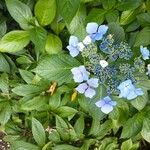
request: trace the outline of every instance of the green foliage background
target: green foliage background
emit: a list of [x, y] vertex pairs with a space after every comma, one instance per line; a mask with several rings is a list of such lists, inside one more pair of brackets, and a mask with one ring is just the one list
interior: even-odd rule
[[[96, 22], [100, 24], [108, 24], [110, 32], [112, 33], [118, 42], [123, 40], [127, 41], [132, 48], [135, 56], [139, 54], [139, 45], [150, 46], [150, 0], [5, 0], [1, 0], [0, 3], [0, 130], [6, 133], [5, 140], [11, 143], [11, 150], [91, 150], [136, 150], [140, 147], [142, 149], [144, 144], [150, 142], [150, 99], [147, 92], [150, 88], [150, 82], [146, 77], [142, 75], [142, 81], [139, 85], [146, 91], [146, 96], [138, 98], [130, 103], [126, 100], [114, 98], [119, 104], [112, 113], [106, 117], [94, 104], [97, 99], [103, 96], [103, 87], [99, 87], [95, 98], [91, 100], [85, 99], [84, 96], [78, 95], [74, 101], [71, 101], [71, 97], [74, 92], [73, 88], [75, 87], [70, 70], [70, 69], [83, 63], [82, 60], [73, 58], [67, 54], [66, 48], [68, 41], [70, 35], [74, 35], [82, 39], [86, 36], [85, 27], [88, 22]], [[50, 94], [48, 90], [54, 81], [58, 83], [54, 94]]]

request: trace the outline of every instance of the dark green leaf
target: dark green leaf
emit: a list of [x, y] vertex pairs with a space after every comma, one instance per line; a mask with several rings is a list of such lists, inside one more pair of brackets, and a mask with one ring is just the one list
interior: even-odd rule
[[3, 55], [3, 54], [0, 53], [0, 70], [1, 72], [5, 72], [9, 73], [10, 72], [10, 68], [9, 64]]
[[27, 29], [31, 28], [32, 26], [29, 25], [30, 20], [31, 22], [32, 17], [32, 13], [30, 9], [27, 5], [23, 3], [18, 0], [6, 0], [6, 4], [9, 12], [14, 19], [15, 19], [15, 21], [19, 23], [20, 27], [26, 30]]
[[148, 13], [142, 13], [137, 16], [138, 22], [143, 26], [150, 26], [150, 12]]
[[6, 22], [4, 21], [1, 22], [0, 20], [0, 38], [5, 35], [7, 29]]
[[116, 2], [116, 0], [101, 0], [102, 4], [104, 9], [110, 9], [115, 6]]

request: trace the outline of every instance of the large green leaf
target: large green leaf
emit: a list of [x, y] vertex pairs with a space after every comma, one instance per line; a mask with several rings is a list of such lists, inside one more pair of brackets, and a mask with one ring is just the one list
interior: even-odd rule
[[8, 52], [13, 53], [21, 50], [28, 44], [30, 40], [29, 36], [29, 32], [20, 30], [15, 30], [17, 31], [12, 31], [6, 34], [0, 41], [0, 52]]
[[143, 26], [150, 26], [150, 13], [142, 13], [138, 15], [137, 18], [139, 23]]
[[45, 131], [42, 125], [39, 121], [34, 118], [32, 118], [32, 133], [35, 140], [38, 144], [39, 146], [43, 146], [45, 143], [46, 138]]
[[141, 45], [146, 46], [150, 44], [150, 27], [146, 27], [142, 29], [138, 34], [136, 38], [135, 46], [137, 46], [137, 47]]
[[105, 10], [106, 9], [110, 9], [115, 6], [116, 2], [116, 0], [101, 0], [102, 4]]
[[28, 29], [32, 27], [29, 25], [29, 24], [32, 18], [32, 13], [30, 9], [27, 5], [23, 3], [18, 0], [6, 0], [6, 4], [9, 12], [11, 15], [15, 20], [15, 21], [19, 23], [20, 27], [24, 29]]
[[1, 72], [5, 72], [9, 73], [10, 72], [10, 68], [9, 64], [3, 55], [3, 54], [0, 53], [0, 70]]
[[138, 114], [135, 114], [132, 118], [128, 119], [128, 121], [124, 124], [121, 136], [123, 138], [128, 138], [136, 136], [141, 130], [142, 129], [143, 117], [140, 113], [136, 113]]
[[73, 58], [68, 55], [63, 55], [64, 54], [60, 55], [54, 55], [48, 56], [42, 59], [35, 70], [34, 71], [40, 76], [44, 78], [49, 80], [50, 81], [56, 81], [60, 84], [66, 82], [71, 82], [72, 78], [71, 68], [72, 70], [72, 68], [80, 65], [80, 64], [77, 60]]
[[72, 19], [75, 15], [78, 9], [80, 4], [80, 0], [57, 0], [57, 4], [58, 8], [60, 14], [67, 23], [70, 23]]
[[35, 6], [35, 15], [37, 18], [39, 22], [42, 26], [45, 26], [51, 23], [53, 20], [55, 16], [56, 12], [56, 0], [38, 0], [38, 1]]
[[146, 118], [145, 118], [143, 122], [143, 126], [142, 129], [141, 134], [144, 139], [150, 143], [150, 120]]

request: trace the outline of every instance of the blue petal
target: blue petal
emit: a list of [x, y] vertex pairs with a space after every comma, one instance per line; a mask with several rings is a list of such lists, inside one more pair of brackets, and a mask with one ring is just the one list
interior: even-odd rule
[[137, 95], [144, 95], [144, 93], [141, 88], [137, 88], [139, 89], [135, 89], [137, 90], [135, 91]]
[[95, 103], [97, 107], [103, 107], [101, 106], [105, 105], [105, 101], [104, 100], [100, 100]]
[[106, 114], [110, 113], [113, 109], [113, 106], [109, 105], [110, 104], [105, 104], [105, 105], [101, 107], [101, 111]]
[[71, 71], [72, 72], [74, 81], [78, 83], [83, 82], [83, 76], [78, 67], [74, 67], [76, 68], [72, 68]]
[[150, 52], [147, 48], [147, 47], [140, 46], [140, 50], [143, 58], [145, 60], [149, 59], [150, 53]]
[[110, 101], [111, 103], [111, 98], [108, 96], [104, 97], [103, 99], [107, 105]]
[[86, 31], [88, 34], [92, 34], [97, 32], [98, 26], [98, 24], [94, 22], [90, 22], [92, 23], [88, 23], [86, 27]]
[[97, 40], [97, 41], [102, 39], [103, 38], [103, 34], [99, 33], [96, 33], [94, 39]]
[[79, 50], [76, 48], [72, 46], [67, 46], [67, 50], [68, 49], [70, 54], [72, 57], [76, 57], [79, 53]]
[[97, 88], [98, 86], [98, 79], [96, 78], [92, 78], [87, 81], [87, 82], [90, 87]]
[[80, 66], [79, 69], [82, 74], [83, 80], [86, 81], [88, 80], [90, 74], [87, 70], [86, 72], [86, 68], [84, 66]]
[[88, 87], [89, 86], [85, 83], [83, 83], [79, 85], [77, 86], [79, 87], [75, 88], [78, 92], [82, 94], [85, 93], [85, 92]]
[[98, 33], [100, 33], [103, 37], [104, 33], [105, 35], [108, 29], [108, 26], [104, 25], [100, 25], [98, 29]]
[[88, 88], [85, 92], [85, 96], [89, 98], [91, 98], [96, 94], [95, 90], [89, 87]]
[[119, 97], [122, 98], [126, 98], [128, 95], [130, 91], [128, 88], [125, 88], [121, 90], [120, 93]]
[[131, 100], [136, 98], [137, 96], [136, 92], [134, 91], [136, 90], [132, 90], [132, 92], [131, 90], [127, 97], [128, 100]]
[[79, 42], [77, 37], [75, 36], [70, 36], [69, 43], [69, 45], [76, 47], [78, 43]]

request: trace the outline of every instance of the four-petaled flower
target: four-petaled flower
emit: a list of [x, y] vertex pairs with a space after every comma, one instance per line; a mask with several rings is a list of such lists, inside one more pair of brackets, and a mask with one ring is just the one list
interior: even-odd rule
[[97, 107], [101, 108], [101, 111], [106, 114], [110, 113], [113, 109], [114, 105], [115, 107], [117, 103], [115, 102], [117, 101], [112, 101], [112, 99], [108, 96], [104, 97], [104, 98], [100, 100], [95, 103]]
[[135, 88], [134, 85], [133, 85], [131, 80], [127, 80], [123, 82], [116, 88], [120, 90], [120, 93], [119, 97], [122, 98], [127, 98], [129, 100], [135, 99], [136, 97], [144, 94], [144, 93], [141, 88]]
[[147, 47], [140, 46], [140, 51], [144, 60], [145, 60], [149, 59], [150, 53], [150, 52], [147, 48]]
[[86, 68], [83, 66], [78, 66], [80, 67], [75, 67], [71, 69], [71, 73], [72, 71], [74, 81], [78, 83], [85, 81], [87, 81], [89, 77], [90, 74], [87, 70], [86, 72]]
[[88, 80], [87, 81], [86, 83], [82, 83], [79, 85], [78, 86], [77, 88], [76, 86], [76, 90], [80, 93], [85, 95], [86, 97], [91, 98], [96, 94], [95, 89], [96, 88], [98, 87], [98, 79], [96, 78], [92, 78]]
[[92, 23], [88, 23], [86, 27], [86, 30], [89, 35], [93, 41], [100, 40], [102, 39], [104, 35], [107, 31], [108, 30], [108, 26], [104, 25], [100, 25], [100, 27], [97, 23], [91, 22]]

